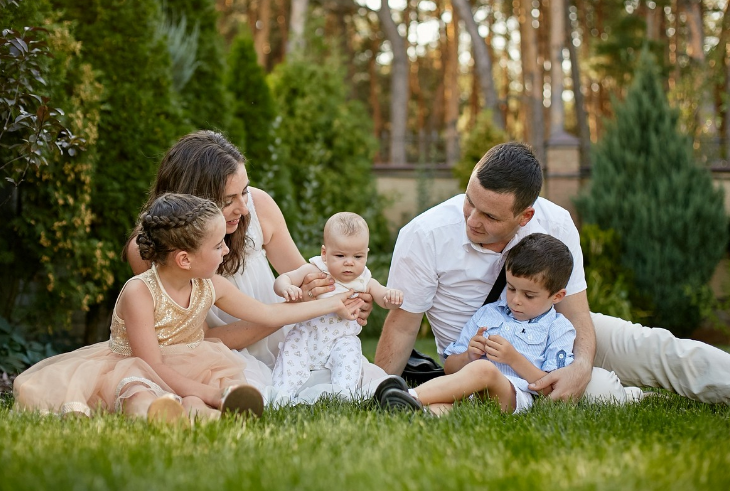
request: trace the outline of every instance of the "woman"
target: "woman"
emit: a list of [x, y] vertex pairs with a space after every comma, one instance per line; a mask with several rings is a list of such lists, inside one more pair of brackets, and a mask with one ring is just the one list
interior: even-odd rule
[[[166, 192], [191, 194], [212, 200], [220, 206], [226, 220], [226, 244], [230, 250], [218, 271], [243, 292], [265, 303], [274, 303], [284, 301], [273, 292], [274, 277], [269, 264], [278, 272], [291, 271], [306, 263], [292, 239], [282, 213], [275, 201], [265, 191], [249, 186], [244, 157], [222, 134], [209, 131], [199, 131], [183, 137], [167, 152], [160, 165], [155, 183], [151, 190], [148, 204]], [[271, 374], [279, 348], [291, 326], [285, 326], [281, 329], [260, 327], [227, 315], [214, 307], [207, 316], [206, 337], [221, 339], [229, 348], [238, 350], [247, 362], [245, 374], [248, 381], [261, 390], [269, 403], [275, 401], [276, 395], [271, 387]], [[337, 392], [337, 388], [329, 385], [329, 372], [315, 372], [298, 395], [298, 401], [312, 402], [323, 393]], [[309, 274], [302, 287], [303, 299], [310, 300], [323, 293], [334, 290], [334, 282], [323, 274]], [[134, 232], [125, 246], [125, 256], [136, 275], [152, 266], [140, 258]], [[370, 385], [374, 386], [387, 375], [378, 367], [363, 360], [363, 379], [364, 395], [371, 395]], [[363, 294], [366, 304], [362, 307], [359, 322], [364, 325], [372, 307], [372, 296]]]

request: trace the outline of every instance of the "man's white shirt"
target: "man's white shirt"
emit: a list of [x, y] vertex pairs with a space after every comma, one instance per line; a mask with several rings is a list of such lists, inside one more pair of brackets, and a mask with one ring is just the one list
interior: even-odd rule
[[579, 234], [568, 211], [543, 198], [538, 198], [534, 205], [535, 213], [532, 219], [521, 228], [501, 253], [491, 251], [471, 242], [467, 237], [463, 206], [465, 195], [460, 194], [417, 216], [400, 230], [393, 254], [387, 287], [404, 291], [403, 310], [413, 313], [425, 313], [435, 336], [439, 355], [447, 345], [457, 339], [464, 325], [481, 306], [489, 293], [506, 259], [506, 253], [524, 237], [533, 233], [544, 233], [556, 237], [567, 245], [573, 256], [574, 268], [566, 290], [568, 296], [587, 289]]

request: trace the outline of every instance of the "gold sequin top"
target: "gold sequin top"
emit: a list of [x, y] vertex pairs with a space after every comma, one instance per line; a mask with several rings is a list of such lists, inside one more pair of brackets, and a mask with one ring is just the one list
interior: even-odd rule
[[[200, 344], [204, 337], [202, 326], [208, 311], [215, 301], [215, 291], [211, 280], [197, 278], [192, 280], [192, 290], [188, 308], [183, 308], [170, 298], [160, 280], [155, 266], [127, 281], [142, 280], [149, 289], [154, 303], [154, 326], [160, 348], [163, 354], [178, 345], [184, 345], [190, 348], [194, 348]], [[118, 317], [115, 306], [112, 317], [109, 347], [115, 353], [126, 356], [131, 356], [132, 352], [129, 342], [124, 321]]]

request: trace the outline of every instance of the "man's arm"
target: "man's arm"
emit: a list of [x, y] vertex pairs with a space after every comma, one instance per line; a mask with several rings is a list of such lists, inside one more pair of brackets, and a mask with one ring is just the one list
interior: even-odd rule
[[375, 363], [389, 374], [399, 375], [403, 372], [419, 331], [423, 313], [411, 313], [401, 309], [396, 309], [390, 311], [385, 321], [375, 354]]
[[551, 372], [547, 375], [528, 387], [533, 390], [549, 393], [552, 399], [557, 400], [579, 399], [583, 394], [590, 380], [595, 354], [596, 344], [595, 331], [590, 315], [586, 292], [584, 291], [568, 296], [555, 306], [556, 310], [563, 315], [572, 323], [576, 330], [576, 337], [574, 345], [574, 363], [566, 367]]

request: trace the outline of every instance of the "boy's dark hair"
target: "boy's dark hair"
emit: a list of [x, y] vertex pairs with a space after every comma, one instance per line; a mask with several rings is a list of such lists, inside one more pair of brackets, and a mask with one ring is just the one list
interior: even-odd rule
[[512, 193], [515, 197], [513, 212], [515, 216], [524, 211], [536, 201], [540, 192], [543, 180], [541, 167], [539, 162], [529, 146], [519, 142], [509, 142], [494, 146], [482, 157], [475, 167], [475, 172], [481, 186], [485, 189], [501, 194]]
[[569, 249], [562, 241], [549, 235], [538, 233], [534, 233], [525, 237], [508, 252], [505, 266], [507, 271], [516, 277], [529, 278], [540, 283], [551, 295], [566, 287], [573, 270], [573, 258]]

